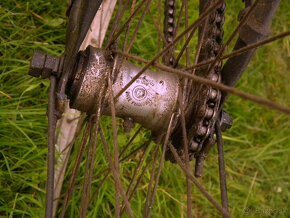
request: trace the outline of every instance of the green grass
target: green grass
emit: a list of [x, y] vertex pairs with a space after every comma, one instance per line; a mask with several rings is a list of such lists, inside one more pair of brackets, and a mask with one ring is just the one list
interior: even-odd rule
[[[52, 55], [60, 55], [64, 51], [66, 18], [65, 17], [65, 2], [40, 0], [16, 1], [1, 1], [0, 10], [0, 150], [0, 217], [44, 217], [47, 141], [46, 137], [47, 123], [46, 112], [49, 81], [31, 78], [28, 74], [29, 61], [34, 49], [41, 49]], [[290, 196], [289, 185], [290, 120], [288, 116], [231, 95], [225, 107], [226, 111], [230, 113], [234, 123], [233, 128], [224, 134], [225, 157], [230, 211], [233, 217], [255, 216], [260, 217], [289, 217]], [[289, 83], [290, 85], [289, 60], [289, 37], [259, 49], [250, 65], [236, 87], [241, 90], [267, 98], [283, 105], [290, 106]], [[184, 175], [177, 165], [166, 162], [161, 177], [151, 217], [185, 217], [186, 196]], [[89, 217], [114, 216], [114, 190], [113, 177], [110, 175], [90, 207]], [[156, 50], [156, 33], [151, 24], [150, 16], [146, 18], [131, 52], [148, 59], [153, 57]], [[203, 178], [198, 180], [219, 201], [219, 187], [217, 165], [217, 152], [214, 148], [206, 160]], [[193, 214], [200, 216], [218, 216], [218, 212], [208, 202], [194, 187], [192, 192]], [[290, 2], [283, 0], [273, 22], [272, 35], [289, 30]], [[225, 29], [225, 38], [229, 37], [233, 27], [237, 22], [236, 15], [243, 2], [229, 1]], [[137, 216], [141, 214], [150, 173], [148, 172], [131, 206]], [[128, 185], [131, 171], [135, 166], [140, 153], [123, 164], [121, 168], [123, 185]], [[81, 191], [75, 191], [68, 209], [71, 218], [78, 214]], [[103, 149], [100, 145], [97, 149], [96, 174], [108, 166]], [[145, 131], [136, 139], [131, 151], [148, 137], [149, 132]], [[111, 123], [109, 118], [104, 117], [101, 124], [109, 136]], [[124, 145], [128, 137], [119, 129], [120, 148]], [[76, 153], [73, 152], [68, 169], [68, 175], [72, 168]], [[93, 180], [93, 186], [97, 186], [102, 177]], [[191, 21], [198, 16], [195, 9]], [[80, 176], [76, 184], [82, 184]], [[85, 161], [81, 166], [82, 172], [85, 167]], [[112, 143], [112, 138], [108, 136], [108, 141]], [[73, 150], [77, 151], [77, 145]]]

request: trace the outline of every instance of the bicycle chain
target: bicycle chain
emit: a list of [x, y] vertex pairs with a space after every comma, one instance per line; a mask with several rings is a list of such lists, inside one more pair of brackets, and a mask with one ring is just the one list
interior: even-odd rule
[[[188, 144], [188, 149], [190, 160], [194, 157], [198, 158], [202, 156], [205, 158], [209, 149], [215, 142], [213, 139], [214, 130], [213, 130], [221, 96], [221, 92], [218, 90], [209, 86], [194, 83], [190, 91], [187, 103], [192, 105], [186, 113], [186, 120], [189, 120], [186, 125], [189, 145]], [[202, 44], [198, 61], [199, 62], [215, 58], [219, 51], [222, 45], [223, 35], [223, 31], [222, 27], [224, 22], [225, 3], [223, 3], [208, 17], [208, 24], [205, 31], [204, 40]], [[210, 66], [203, 67], [196, 70], [196, 75], [209, 79], [216, 82], [221, 82], [221, 68], [222, 62], [218, 61], [211, 72], [208, 72]], [[184, 153], [183, 146], [179, 145], [182, 140], [181, 135], [181, 127], [179, 130], [175, 131], [172, 136], [172, 142], [181, 157], [184, 158]], [[172, 20], [171, 15], [176, 13], [165, 12], [164, 33], [166, 39], [170, 39], [175, 36], [171, 34], [174, 31], [168, 31], [172, 24]], [[165, 9], [169, 10], [173, 9], [173, 4], [175, 7], [175, 0], [167, 0]], [[174, 158], [169, 150], [166, 155], [166, 159], [175, 162]], [[201, 34], [204, 23], [199, 32]], [[174, 61], [174, 57], [169, 57]], [[174, 3], [168, 4], [173, 1]]]
[[[166, 41], [166, 43], [171, 43], [173, 40], [175, 36], [175, 20], [176, 8], [176, 4], [175, 0], [166, 0], [165, 3], [165, 9], [164, 13], [165, 15], [164, 22], [164, 26], [163, 30]], [[171, 65], [175, 64], [174, 63], [174, 50], [175, 50], [174, 46], [172, 46], [163, 57], [163, 60], [164, 64]]]
[[[203, 146], [206, 146], [207, 143], [212, 143], [213, 141], [212, 137], [213, 133], [212, 128], [213, 128], [215, 119], [219, 108], [219, 104], [221, 93], [218, 89], [213, 88], [209, 86], [202, 86], [201, 96], [200, 97], [203, 102], [202, 106], [197, 109], [194, 115], [200, 118], [199, 121], [195, 122], [197, 124], [190, 129], [190, 133], [194, 134], [190, 143], [189, 147], [189, 151], [194, 154], [197, 149], [198, 152], [201, 151]], [[225, 2], [220, 7], [216, 9], [214, 13], [210, 15], [209, 20], [208, 26], [205, 33], [205, 41], [202, 46], [199, 58], [199, 62], [205, 61], [210, 59], [214, 59], [218, 53], [221, 47], [224, 33], [222, 28], [224, 21]], [[221, 82], [221, 70], [222, 62], [218, 61], [215, 66], [213, 70], [209, 73], [208, 71], [211, 66], [207, 66], [199, 69], [196, 72], [197, 75], [204, 77], [215, 82]], [[206, 95], [203, 99], [203, 96], [206, 91]]]

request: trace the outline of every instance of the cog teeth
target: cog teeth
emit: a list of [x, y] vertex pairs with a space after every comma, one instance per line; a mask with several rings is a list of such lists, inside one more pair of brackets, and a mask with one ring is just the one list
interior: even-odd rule
[[196, 141], [192, 140], [189, 145], [189, 151], [192, 152], [196, 151], [198, 148], [198, 143]]
[[168, 23], [173, 24], [174, 24], [174, 18], [173, 17], [169, 17], [168, 19]]
[[210, 119], [213, 117], [214, 112], [212, 108], [207, 108], [205, 115], [205, 118]]
[[174, 28], [173, 27], [169, 27], [167, 30], [169, 33], [173, 33]]
[[211, 89], [209, 93], [209, 96], [210, 100], [215, 100], [216, 99], [218, 95], [218, 91], [215, 89]]
[[218, 82], [219, 78], [219, 76], [215, 73], [213, 73], [213, 74], [209, 76], [210, 80], [215, 81], [213, 82]]
[[169, 14], [172, 15], [174, 14], [174, 9], [170, 8], [168, 11]]
[[175, 2], [174, 0], [170, 0], [168, 3], [169, 6], [174, 6]]
[[217, 10], [217, 11], [219, 14], [223, 14], [225, 10], [226, 6], [226, 5], [227, 4], [223, 3], [221, 5]]
[[207, 131], [207, 128], [205, 126], [201, 126], [198, 130], [198, 132], [197, 130], [198, 135], [202, 136], [206, 135]]

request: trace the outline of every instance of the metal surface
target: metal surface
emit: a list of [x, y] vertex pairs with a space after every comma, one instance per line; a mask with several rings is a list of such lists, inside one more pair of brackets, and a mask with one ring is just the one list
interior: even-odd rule
[[[176, 108], [179, 84], [179, 80], [177, 76], [160, 71], [154, 72], [150, 70], [146, 70], [118, 99], [115, 104], [116, 111], [116, 115], [123, 118], [130, 117], [136, 122], [149, 129], [155, 133], [159, 133], [166, 130], [169, 122], [170, 114]], [[99, 97], [99, 91], [102, 86], [106, 85], [107, 77], [112, 70], [113, 58], [109, 52], [89, 46], [86, 51], [80, 53], [79, 60], [71, 79], [71, 85], [69, 94], [71, 101], [71, 107], [89, 113], [94, 111], [96, 103]], [[114, 94], [118, 93], [141, 69], [128, 62], [124, 62], [121, 67], [119, 72], [114, 81], [112, 88]], [[110, 110], [108, 106], [108, 96], [106, 96], [104, 101], [103, 114], [110, 115]]]
[[[56, 160], [55, 173], [54, 203], [53, 210], [54, 218], [56, 213], [61, 193], [62, 186], [69, 158], [73, 145], [74, 140], [77, 136], [82, 125], [81, 121], [83, 117], [80, 112], [74, 109], [69, 108], [69, 102], [66, 102], [65, 107], [64, 114], [61, 118], [57, 123], [57, 128], [60, 131], [57, 131], [56, 144], [56, 151], [60, 154]], [[109, 22], [113, 13], [116, 0], [103, 0], [103, 1], [91, 24], [90, 28], [79, 50], [84, 50], [89, 45], [93, 45], [96, 47], [101, 47], [104, 39], [105, 34], [107, 30]]]
[[102, 0], [73, 0], [69, 9], [69, 21], [67, 26], [66, 39], [66, 45], [64, 57], [64, 63], [61, 76], [58, 82], [57, 93], [57, 106], [58, 110], [63, 112], [65, 110], [65, 106], [67, 98], [65, 91], [69, 75], [71, 73], [77, 54], [84, 39], [88, 31], [92, 21], [102, 2]]
[[[257, 5], [246, 22], [241, 28], [239, 32], [239, 37], [237, 41], [233, 50], [235, 51], [243, 48], [251, 44], [257, 43], [263, 40], [269, 36], [270, 32], [270, 25], [274, 15], [280, 3], [280, 0], [260, 0]], [[224, 84], [230, 86], [234, 86], [246, 68], [254, 54], [256, 49], [252, 49], [237, 56], [229, 58], [222, 70], [222, 76]], [[249, 3], [246, 8], [240, 12], [240, 20], [241, 20], [250, 7]], [[223, 105], [228, 95], [227, 93], [223, 93], [221, 104]]]
[[[77, 56], [78, 49], [85, 49], [87, 43], [100, 44], [87, 36], [84, 43], [84, 38], [101, 1], [87, 0], [73, 0], [69, 8], [70, 18], [67, 34], [66, 56], [62, 59], [49, 56], [41, 52], [36, 52], [31, 62], [30, 75], [45, 78], [51, 78], [51, 85], [48, 110], [49, 122], [49, 148], [46, 211], [46, 217], [52, 217], [53, 187], [54, 152], [53, 147], [54, 141], [56, 113], [55, 108], [55, 87], [58, 82], [57, 99], [61, 110], [66, 100], [66, 93], [71, 99], [71, 106], [87, 113], [94, 113], [98, 109], [99, 114], [108, 115], [115, 119], [115, 112], [118, 117], [124, 118], [124, 125], [127, 131], [133, 126], [133, 122], [137, 122], [156, 134], [166, 131], [172, 112], [178, 111], [177, 104], [181, 85], [180, 78], [167, 72], [154, 72], [147, 69], [164, 53], [164, 63], [171, 65], [174, 63], [174, 44], [184, 36], [189, 41], [195, 30], [195, 24], [192, 25], [192, 31], [188, 38], [189, 29], [175, 39], [175, 0], [167, 0], [165, 8], [165, 49], [161, 52], [142, 69], [127, 62], [121, 63], [117, 55], [115, 57], [109, 50], [105, 51], [91, 47]], [[164, 158], [167, 140], [171, 151], [171, 161], [178, 162], [190, 180], [199, 187], [189, 171], [189, 167], [183, 165], [185, 151], [187, 158], [196, 158], [196, 167], [195, 176], [201, 176], [204, 161], [211, 148], [216, 143], [213, 139], [214, 125], [216, 126], [219, 156], [220, 179], [223, 209], [200, 187], [201, 192], [227, 217], [227, 201], [224, 162], [220, 131], [231, 127], [232, 122], [228, 114], [222, 112], [221, 121], [217, 120], [220, 103], [221, 93], [218, 87], [197, 83], [190, 83], [186, 95], [185, 109], [186, 117], [183, 121], [184, 131], [182, 135], [179, 113], [172, 127], [177, 127], [170, 141], [169, 129], [167, 139], [163, 146], [162, 158]], [[223, 36], [222, 26], [224, 21], [224, 14], [225, 5], [223, 4], [209, 16], [209, 26], [204, 24], [200, 28], [199, 33], [205, 32], [205, 41], [201, 44], [198, 62], [202, 62], [214, 59], [213, 64], [196, 70], [196, 74], [202, 78], [206, 78], [221, 85], [221, 56], [225, 48], [221, 44]], [[240, 35], [234, 50], [239, 50], [257, 42], [268, 36], [270, 31], [269, 27], [274, 13], [280, 1], [268, 0], [260, 1], [253, 13], [243, 27], [239, 29]], [[238, 79], [250, 60], [255, 50], [253, 49], [229, 60], [223, 70], [223, 81], [226, 85], [233, 86]], [[116, 190], [121, 192], [130, 215], [133, 214], [119, 179], [118, 165], [114, 165], [104, 138], [101, 133], [112, 172], [116, 182]], [[211, 6], [222, 1], [200, 0], [200, 12], [205, 11]], [[161, 170], [161, 163], [151, 201], [147, 209], [149, 216]], [[89, 197], [85, 195], [81, 209], [85, 217]], [[64, 206], [65, 210], [69, 200], [73, 185], [71, 185], [67, 194]], [[114, 148], [118, 148], [116, 123], [115, 122]], [[120, 66], [120, 70], [115, 76], [114, 61]], [[128, 53], [138, 31], [136, 27], [133, 38], [126, 53]], [[184, 143], [186, 150], [182, 144], [182, 136], [190, 141]], [[104, 90], [109, 87], [109, 93], [103, 95], [101, 90]], [[249, 11], [247, 7], [241, 14], [241, 18]], [[113, 81], [112, 91], [108, 81]], [[251, 1], [246, 1], [247, 5], [251, 6]], [[142, 17], [144, 17], [147, 9], [144, 9]], [[115, 152], [116, 157], [118, 164], [118, 152]], [[65, 64], [63, 70], [62, 65], [63, 59]], [[224, 102], [226, 94], [224, 94], [222, 103]], [[103, 39], [105, 33], [100, 33]], [[199, 42], [203, 41], [199, 35]], [[141, 18], [139, 24], [143, 23]], [[66, 215], [64, 210], [62, 216]], [[120, 24], [121, 20], [116, 19]], [[188, 69], [188, 59], [186, 65]], [[100, 31], [101, 27], [96, 30]], [[76, 178], [72, 177], [72, 181]]]
[[33, 56], [31, 60], [29, 71], [29, 75], [33, 76], [34, 77], [40, 77], [40, 76], [45, 79], [50, 77], [52, 75], [58, 76], [60, 62], [60, 58], [55, 57], [48, 55], [44, 52], [39, 50], [35, 50]]
[[[176, 34], [175, 28], [175, 24], [176, 4], [175, 0], [166, 0], [165, 3], [165, 7], [164, 14], [165, 16], [164, 21], [164, 25], [163, 32], [167, 43], [171, 43], [173, 40]], [[163, 63], [172, 65], [174, 62], [174, 52], [175, 48], [173, 45], [166, 53], [163, 57]]]
[[[213, 129], [221, 95], [221, 92], [217, 89], [197, 83], [192, 83], [187, 88], [185, 103], [187, 107], [185, 111], [188, 143], [189, 156], [191, 160], [194, 156], [198, 159], [196, 165], [201, 167], [204, 165], [198, 161], [203, 161], [206, 155], [203, 156], [205, 148], [212, 139], [208, 139], [213, 136]], [[214, 58], [215, 58], [222, 44], [223, 32], [222, 28], [224, 21], [225, 4], [222, 3], [209, 15], [208, 20], [204, 22], [199, 29], [199, 43], [202, 43], [200, 47], [200, 54], [197, 61], [200, 62]], [[221, 60], [215, 64], [214, 70], [210, 71], [209, 72], [210, 66], [207, 66], [197, 69], [195, 73], [199, 76], [206, 78], [215, 82], [221, 82]], [[179, 126], [175, 130], [172, 136], [172, 143], [180, 155], [184, 157], [184, 149], [182, 145], [182, 131], [179, 122]], [[214, 2], [206, 0], [200, 1], [200, 13], [202, 13], [218, 1]], [[176, 162], [171, 152], [168, 150], [166, 158], [171, 161]], [[202, 169], [195, 168], [201, 173]], [[205, 27], [206, 22], [209, 24]], [[204, 36], [200, 33], [204, 32]], [[197, 157], [201, 154], [201, 158]]]
[[53, 207], [54, 185], [54, 175], [55, 153], [55, 147], [54, 149], [55, 143], [56, 116], [55, 113], [55, 98], [56, 80], [55, 76], [51, 76], [50, 78], [50, 82], [49, 99], [47, 115], [48, 115], [48, 148], [47, 169], [47, 173], [46, 194], [46, 200], [45, 217], [48, 218], [52, 218], [53, 216]]
[[215, 130], [217, 139], [218, 159], [219, 167], [219, 178], [220, 182], [221, 198], [222, 205], [224, 209], [228, 212], [228, 206], [227, 187], [226, 182], [225, 163], [224, 158], [223, 143], [222, 139], [221, 126], [217, 124], [219, 120], [217, 120], [217, 122], [215, 126]]

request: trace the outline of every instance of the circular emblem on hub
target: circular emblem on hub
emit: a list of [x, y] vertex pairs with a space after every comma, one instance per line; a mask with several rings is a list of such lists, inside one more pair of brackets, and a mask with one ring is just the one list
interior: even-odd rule
[[133, 91], [133, 95], [134, 99], [139, 101], [144, 100], [147, 96], [147, 91], [143, 86], [137, 85], [139, 86], [134, 87]]

